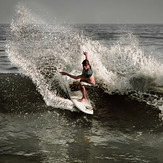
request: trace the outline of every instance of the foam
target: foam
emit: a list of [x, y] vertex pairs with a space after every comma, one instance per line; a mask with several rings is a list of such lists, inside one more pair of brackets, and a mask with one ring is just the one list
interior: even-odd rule
[[[70, 100], [65, 100], [60, 94], [61, 88], [66, 94], [66, 83], [63, 78], [59, 73], [61, 71], [71, 72], [74, 70], [73, 74], [80, 74], [82, 70], [82, 60], [85, 58], [81, 51], [87, 51], [89, 55], [89, 59], [94, 71], [97, 85], [99, 85], [105, 92], [110, 93], [117, 92], [121, 94], [125, 94], [132, 90], [139, 90], [148, 91], [149, 86], [153, 85], [156, 86], [163, 86], [163, 65], [157, 61], [149, 55], [147, 56], [144, 51], [139, 45], [138, 39], [131, 33], [129, 33], [120, 37], [117, 42], [108, 47], [97, 41], [92, 40], [84, 35], [83, 31], [79, 31], [68, 24], [61, 24], [53, 21], [53, 26], [42, 20], [28, 9], [23, 6], [24, 5], [19, 4], [16, 10], [16, 14], [11, 24], [11, 33], [10, 40], [7, 45], [6, 48], [9, 58], [14, 65], [21, 69], [21, 71], [30, 77], [36, 85], [39, 91], [43, 97], [47, 105], [48, 105], [60, 108], [66, 108], [73, 111], [73, 106]], [[140, 78], [144, 80], [146, 85], [145, 87], [140, 84], [139, 80]]]

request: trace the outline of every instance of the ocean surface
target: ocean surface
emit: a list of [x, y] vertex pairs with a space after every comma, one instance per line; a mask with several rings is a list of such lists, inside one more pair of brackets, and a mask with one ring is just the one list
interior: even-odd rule
[[[20, 5], [16, 9], [14, 18], [11, 24], [1, 24], [0, 27], [0, 162], [5, 163], [104, 163], [114, 163], [118, 162], [123, 163], [163, 163], [163, 24], [122, 25], [100, 24], [74, 24], [62, 23], [56, 20], [53, 23], [43, 19], [30, 10]], [[68, 84], [74, 80], [61, 76], [59, 72], [64, 71], [74, 74], [80, 74], [82, 70], [82, 61], [84, 58], [82, 51], [88, 52], [90, 62], [94, 71], [96, 82], [96, 87], [92, 90], [87, 90], [88, 95], [94, 108], [94, 115], [87, 115], [78, 111], [69, 99], [67, 92], [69, 88]]]

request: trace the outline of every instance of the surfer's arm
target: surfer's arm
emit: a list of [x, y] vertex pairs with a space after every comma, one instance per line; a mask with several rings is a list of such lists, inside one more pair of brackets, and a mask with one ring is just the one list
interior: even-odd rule
[[87, 61], [88, 59], [88, 53], [83, 51], [84, 56], [85, 55]]
[[74, 79], [80, 79], [81, 77], [81, 75], [76, 76], [74, 75], [69, 74], [65, 72], [59, 72], [63, 75], [65, 75], [70, 77]]

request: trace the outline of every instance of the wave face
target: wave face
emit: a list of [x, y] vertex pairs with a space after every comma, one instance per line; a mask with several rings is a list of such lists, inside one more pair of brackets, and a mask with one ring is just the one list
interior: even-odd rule
[[[116, 93], [121, 94], [126, 94], [137, 91], [136, 96], [141, 93], [153, 91], [157, 92], [159, 88], [162, 95], [163, 82], [163, 65], [149, 55], [145, 54], [144, 50], [139, 45], [139, 40], [131, 33], [129, 33], [122, 35], [109, 47], [99, 41], [91, 39], [91, 33], [90, 36], [72, 25], [64, 23], [59, 23], [56, 21], [51, 25], [37, 16], [24, 6], [19, 4], [17, 7], [15, 17], [10, 26], [11, 30], [10, 39], [6, 47], [6, 51], [12, 63], [21, 70], [21, 72], [30, 77], [37, 87], [37, 88], [47, 105], [70, 110], [74, 110], [72, 102], [69, 100], [65, 100], [67, 85], [67, 79], [60, 75], [59, 72], [62, 71], [70, 72], [74, 74], [80, 74], [82, 70], [82, 61], [84, 58], [81, 51], [87, 51], [89, 55], [89, 59], [94, 71], [97, 84], [100, 87], [108, 94]], [[162, 96], [159, 99], [159, 106], [162, 107]]]

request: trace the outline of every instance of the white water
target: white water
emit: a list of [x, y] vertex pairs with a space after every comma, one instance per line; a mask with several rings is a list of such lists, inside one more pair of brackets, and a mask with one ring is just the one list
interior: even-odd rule
[[89, 59], [95, 73], [96, 83], [108, 93], [118, 92], [122, 94], [127, 94], [128, 91], [135, 90], [147, 91], [152, 86], [163, 86], [163, 64], [159, 63], [148, 55], [144, 55], [144, 50], [140, 48], [138, 39], [131, 33], [121, 36], [116, 43], [112, 44], [109, 48], [97, 41], [92, 40], [84, 35], [82, 31], [79, 31], [68, 24], [61, 24], [56, 21], [51, 25], [37, 16], [28, 9], [19, 4], [17, 7], [15, 17], [11, 25], [11, 38], [6, 48], [9, 58], [14, 65], [21, 69], [21, 71], [30, 77], [36, 85], [39, 91], [43, 97], [47, 105], [74, 111], [72, 102], [70, 100], [66, 100], [60, 96], [60, 91], [62, 90], [66, 92], [66, 83], [63, 78], [59, 73], [60, 71], [73, 72], [75, 74], [80, 74], [82, 70], [82, 66], [81, 63], [84, 58], [82, 51], [87, 51], [89, 55]]

